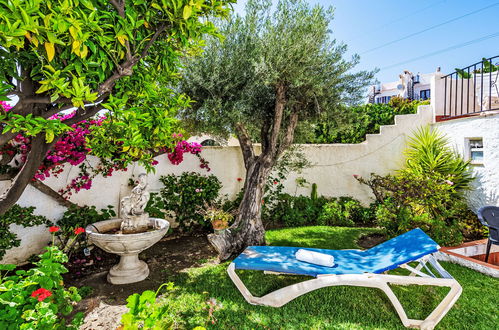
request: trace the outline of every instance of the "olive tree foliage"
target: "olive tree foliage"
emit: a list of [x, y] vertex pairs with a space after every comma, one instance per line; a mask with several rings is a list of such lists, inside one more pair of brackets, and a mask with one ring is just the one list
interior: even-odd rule
[[[171, 134], [179, 125], [174, 119], [177, 109], [188, 107], [190, 99], [168, 87], [178, 78], [179, 58], [199, 53], [203, 36], [218, 34], [209, 18], [226, 16], [233, 0], [0, 0], [0, 98], [17, 102], [9, 112], [0, 110], [0, 148], [9, 143], [19, 134], [31, 138], [30, 152], [19, 171], [13, 174], [12, 183], [0, 198], [0, 214], [6, 211], [20, 196], [55, 141], [74, 124], [90, 118], [103, 109], [111, 110], [111, 116], [90, 138], [89, 144], [94, 155], [119, 159], [124, 163], [137, 160], [150, 169], [153, 154], [163, 147], [168, 147], [172, 142]], [[72, 109], [77, 109], [76, 114], [67, 120], [51, 120], [52, 116]], [[9, 159], [4, 155], [1, 161], [4, 165]]]
[[[180, 89], [193, 99], [192, 107], [182, 111], [181, 116], [192, 130], [224, 137], [234, 133], [239, 140], [247, 172], [243, 198], [235, 221], [230, 230], [221, 235], [213, 235], [209, 237], [222, 259], [239, 252], [246, 246], [264, 244], [264, 230], [261, 221], [261, 204], [264, 184], [274, 164], [293, 142], [297, 122], [317, 117], [322, 113], [335, 110], [339, 104], [358, 102], [364, 89], [372, 80], [373, 72], [351, 72], [358, 61], [358, 55], [345, 60], [346, 45], [333, 40], [329, 26], [333, 16], [333, 8], [312, 7], [303, 0], [280, 0], [274, 11], [270, 0], [251, 0], [247, 3], [245, 16], [234, 15], [227, 21], [219, 23], [223, 40], [208, 38], [203, 56], [187, 60]], [[261, 153], [257, 155], [253, 145], [256, 141], [261, 143]]]

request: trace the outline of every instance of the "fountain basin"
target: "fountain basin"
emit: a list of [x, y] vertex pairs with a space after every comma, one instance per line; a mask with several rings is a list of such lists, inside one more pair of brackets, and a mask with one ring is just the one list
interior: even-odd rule
[[150, 227], [154, 229], [146, 232], [130, 234], [108, 233], [115, 230], [119, 230], [121, 225], [122, 219], [113, 219], [97, 222], [86, 227], [86, 231], [89, 241], [105, 251], [109, 253], [120, 255], [120, 262], [116, 265], [112, 267], [108, 274], [107, 281], [113, 284], [125, 284], [138, 282], [144, 280], [149, 274], [149, 269], [146, 263], [138, 258], [139, 253], [150, 247], [159, 241], [167, 232], [170, 226], [167, 220], [156, 218], [149, 218]]

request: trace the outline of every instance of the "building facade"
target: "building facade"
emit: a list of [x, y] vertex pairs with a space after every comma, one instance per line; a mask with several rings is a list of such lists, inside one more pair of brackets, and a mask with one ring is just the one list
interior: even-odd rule
[[[381, 103], [385, 104], [389, 102], [392, 97], [401, 97], [405, 99], [416, 100], [428, 100], [431, 96], [431, 81], [435, 73], [422, 74], [418, 73], [414, 75], [411, 71], [406, 70], [401, 74], [399, 76], [399, 80], [370, 86], [368, 101], [370, 103]], [[438, 68], [436, 72], [440, 72]]]

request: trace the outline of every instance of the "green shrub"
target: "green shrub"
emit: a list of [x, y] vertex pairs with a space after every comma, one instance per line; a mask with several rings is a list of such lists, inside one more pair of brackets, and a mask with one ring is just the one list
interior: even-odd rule
[[464, 237], [468, 240], [477, 240], [482, 239], [488, 237], [489, 232], [488, 227], [484, 226], [478, 219], [477, 215], [472, 211], [468, 209], [462, 214], [460, 222], [462, 232]]
[[221, 183], [216, 176], [212, 175], [208, 176], [193, 172], [184, 172], [179, 176], [173, 175], [161, 176], [160, 180], [163, 186], [158, 194], [152, 194], [146, 210], [151, 216], [156, 217], [165, 218], [169, 212], [173, 212], [182, 229], [187, 230], [197, 225], [199, 226], [210, 227], [210, 223], [205, 221], [201, 211], [205, 209], [207, 205], [212, 205], [217, 200], [221, 187]]
[[385, 125], [393, 125], [394, 121], [395, 115], [416, 113], [418, 105], [428, 104], [428, 101], [411, 101], [395, 97], [391, 99], [389, 104], [367, 104], [349, 107], [345, 107], [332, 118], [321, 118], [316, 122], [308, 123], [308, 127], [302, 127], [302, 131], [312, 131], [313, 134], [299, 134], [295, 143], [360, 143], [364, 141], [367, 134], [379, 133], [380, 126]]
[[34, 214], [35, 207], [22, 207], [16, 204], [12, 207], [4, 214], [0, 216], [0, 260], [3, 257], [8, 249], [19, 246], [21, 241], [16, 234], [10, 231], [10, 225], [13, 224], [20, 225], [24, 227], [28, 227], [51, 223], [48, 219], [43, 216]]
[[373, 221], [374, 215], [373, 211], [369, 208], [363, 207], [359, 201], [349, 197], [341, 197], [337, 199], [334, 198], [323, 206], [322, 211], [317, 220], [317, 224], [321, 225], [340, 226], [349, 226], [347, 227], [355, 226], [366, 225]]
[[106, 209], [97, 210], [95, 206], [83, 206], [81, 207], [76, 205], [70, 207], [57, 222], [57, 226], [61, 228], [55, 235], [58, 240], [58, 244], [65, 253], [70, 257], [77, 248], [81, 248], [85, 243], [86, 245], [85, 235], [75, 235], [75, 230], [78, 228], [84, 228], [90, 224], [100, 221], [108, 220], [116, 215], [111, 205]]
[[455, 187], [451, 184], [441, 175], [436, 173], [423, 175], [407, 171], [403, 171], [394, 176], [390, 175], [384, 177], [372, 174], [370, 180], [357, 179], [361, 182], [369, 185], [380, 203], [376, 212], [377, 224], [386, 229], [388, 235], [392, 237], [418, 227], [423, 230], [441, 245], [455, 245], [461, 243], [463, 239], [460, 222], [462, 214], [469, 210], [463, 198], [459, 198]]
[[427, 173], [435, 173], [440, 175], [452, 183], [456, 191], [469, 189], [470, 185], [474, 178], [469, 168], [469, 161], [465, 161], [458, 153], [449, 146], [449, 141], [440, 133], [434, 129], [432, 130], [428, 125], [419, 129], [409, 140], [408, 147], [405, 151], [406, 159], [406, 165], [404, 170], [416, 174], [423, 175]]
[[303, 226], [317, 223], [317, 220], [321, 213], [323, 205], [327, 202], [327, 199], [323, 197], [319, 197], [316, 199], [312, 199], [307, 196], [294, 196], [287, 194], [281, 194], [275, 204], [269, 207], [268, 211], [263, 221], [276, 225], [283, 225], [288, 227], [299, 226]]
[[68, 271], [62, 264], [68, 261], [67, 256], [56, 246], [46, 247], [46, 252], [39, 256], [39, 260], [34, 263], [35, 267], [28, 270], [18, 270], [12, 275], [11, 271], [15, 270], [16, 265], [0, 265], [0, 271], [6, 274], [0, 274], [0, 329], [78, 329], [83, 319], [83, 313], [71, 314], [73, 310], [73, 304], [81, 299], [76, 287], [64, 288], [62, 274]]
[[421, 228], [441, 245], [455, 245], [463, 242], [463, 232], [468, 231], [470, 235], [477, 234], [476, 223], [471, 220], [466, 223], [463, 219], [473, 218], [463, 196], [463, 191], [469, 188], [473, 177], [468, 167], [469, 163], [463, 160], [449, 145], [447, 140], [438, 131], [432, 130], [428, 127], [423, 127], [417, 131], [409, 141], [408, 147], [405, 151], [406, 158], [406, 166], [394, 175], [382, 176], [372, 174], [370, 179], [357, 178], [360, 182], [368, 185], [372, 190], [379, 204], [376, 213], [377, 223], [386, 229], [388, 235], [395, 236], [417, 227]]

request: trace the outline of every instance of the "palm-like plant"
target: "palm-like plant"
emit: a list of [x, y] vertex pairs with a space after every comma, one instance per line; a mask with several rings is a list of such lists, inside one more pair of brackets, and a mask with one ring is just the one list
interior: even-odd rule
[[428, 173], [437, 173], [441, 175], [454, 185], [456, 191], [470, 189], [470, 183], [475, 179], [469, 168], [469, 161], [465, 161], [458, 153], [449, 146], [449, 142], [446, 137], [436, 130], [432, 130], [428, 125], [417, 130], [413, 137], [409, 138], [408, 147], [405, 152], [406, 160], [406, 166], [403, 170], [421, 174]]

